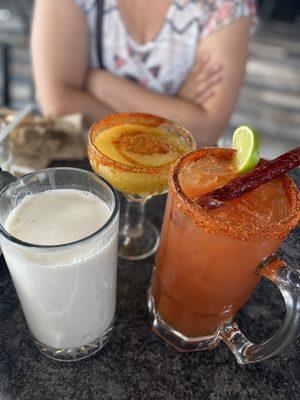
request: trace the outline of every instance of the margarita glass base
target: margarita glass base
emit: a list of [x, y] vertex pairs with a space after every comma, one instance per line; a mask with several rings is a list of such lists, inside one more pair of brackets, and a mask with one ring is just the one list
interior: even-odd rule
[[183, 352], [188, 352], [204, 350], [208, 350], [217, 347], [221, 339], [219, 330], [217, 330], [213, 336], [197, 337], [188, 337], [180, 333], [167, 323], [163, 319], [156, 310], [153, 298], [150, 287], [148, 294], [148, 306], [150, 319], [150, 323], [152, 331], [163, 339], [171, 345], [178, 351]]
[[128, 231], [126, 225], [120, 230], [119, 237], [119, 257], [123, 259], [132, 260], [141, 260], [146, 258], [154, 254], [157, 249], [159, 240], [159, 233], [157, 229], [149, 220], [145, 219], [142, 225], [142, 229], [136, 233]]
[[72, 362], [79, 361], [92, 356], [102, 349], [109, 340], [112, 334], [113, 329], [114, 325], [114, 320], [112, 322], [106, 331], [102, 333], [95, 339], [91, 342], [87, 344], [73, 348], [57, 348], [51, 347], [42, 343], [35, 338], [34, 337], [34, 342], [38, 350], [44, 355], [54, 360], [64, 362]]

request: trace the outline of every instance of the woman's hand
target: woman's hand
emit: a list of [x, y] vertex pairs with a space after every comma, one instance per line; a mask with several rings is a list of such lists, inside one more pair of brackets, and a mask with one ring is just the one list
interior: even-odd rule
[[185, 81], [180, 88], [177, 94], [178, 97], [191, 102], [199, 106], [203, 105], [205, 102], [215, 94], [214, 89], [217, 84], [221, 82], [222, 79], [223, 67], [221, 63], [211, 63], [209, 53], [205, 53], [198, 56], [196, 62], [193, 68], [190, 72]]

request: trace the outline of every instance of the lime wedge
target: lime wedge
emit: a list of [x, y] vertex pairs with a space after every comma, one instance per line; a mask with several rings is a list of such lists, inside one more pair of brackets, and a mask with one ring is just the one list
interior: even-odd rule
[[237, 173], [242, 174], [254, 168], [258, 163], [260, 158], [259, 149], [259, 141], [257, 132], [252, 128], [248, 126], [244, 125], [237, 128], [233, 134], [232, 143], [232, 147], [237, 150], [234, 162]]

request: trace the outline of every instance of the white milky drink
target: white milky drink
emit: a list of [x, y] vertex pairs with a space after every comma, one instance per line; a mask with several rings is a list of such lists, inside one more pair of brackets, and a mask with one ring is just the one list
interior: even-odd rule
[[[92, 342], [110, 327], [114, 319], [116, 300], [117, 233], [118, 221], [109, 223], [113, 211], [101, 198], [85, 190], [69, 189], [54, 189], [26, 196], [8, 215], [4, 226], [8, 234], [28, 244], [13, 243], [5, 237], [1, 245], [29, 327], [33, 335], [40, 343], [53, 348], [75, 348]], [[65, 244], [80, 241], [69, 245]]]

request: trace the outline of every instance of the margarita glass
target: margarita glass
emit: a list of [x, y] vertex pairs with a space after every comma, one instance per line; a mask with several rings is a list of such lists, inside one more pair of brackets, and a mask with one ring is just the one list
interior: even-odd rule
[[[279, 352], [296, 337], [300, 327], [300, 273], [288, 267], [274, 255], [283, 240], [296, 225], [299, 218], [299, 198], [297, 189], [291, 179], [286, 175], [271, 181], [235, 199], [225, 202], [221, 207], [207, 211], [197, 205], [195, 200], [232, 180], [236, 175], [232, 162], [235, 150], [228, 149], [206, 148], [184, 155], [172, 168], [169, 183], [169, 193], [163, 224], [161, 240], [156, 258], [156, 266], [149, 295], [149, 305], [153, 330], [178, 349], [182, 351], [192, 351], [216, 347], [222, 338], [230, 348], [240, 364], [263, 360]], [[234, 320], [236, 313], [244, 305], [262, 276], [266, 277], [278, 286], [286, 302], [287, 314], [282, 328], [270, 339], [258, 345], [253, 344], [242, 334]]]
[[127, 200], [124, 219], [121, 223], [119, 242], [120, 242], [119, 254], [123, 259], [138, 260], [148, 257], [156, 251], [159, 238], [158, 230], [149, 220], [145, 219], [145, 204], [150, 197], [167, 191], [168, 174], [171, 166], [176, 159], [185, 153], [195, 149], [195, 142], [191, 135], [184, 129], [170, 121], [154, 115], [137, 113], [125, 113], [112, 115], [93, 125], [90, 130], [88, 144], [88, 156], [93, 170], [108, 181], [118, 190], [123, 193]]

